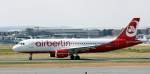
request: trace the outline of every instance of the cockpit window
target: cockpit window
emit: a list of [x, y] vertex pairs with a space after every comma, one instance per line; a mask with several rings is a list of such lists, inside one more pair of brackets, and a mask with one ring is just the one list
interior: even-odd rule
[[18, 43], [21, 45], [25, 45], [26, 44], [22, 42]]

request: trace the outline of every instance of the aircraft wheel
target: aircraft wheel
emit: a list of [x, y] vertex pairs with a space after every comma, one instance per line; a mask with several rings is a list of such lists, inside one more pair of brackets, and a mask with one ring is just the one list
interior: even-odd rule
[[29, 60], [32, 60], [32, 57], [29, 57]]
[[32, 60], [32, 52], [29, 57], [29, 60]]
[[70, 58], [72, 60], [74, 60], [75, 56], [73, 55], [71, 55]]
[[78, 56], [75, 56], [75, 60], [80, 60], [80, 56], [76, 55]]

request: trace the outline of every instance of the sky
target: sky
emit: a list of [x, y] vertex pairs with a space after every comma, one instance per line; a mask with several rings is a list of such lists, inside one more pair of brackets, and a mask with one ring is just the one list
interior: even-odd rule
[[121, 28], [126, 26], [133, 17], [140, 17], [141, 19], [139, 27], [141, 28], [145, 28], [150, 27], [150, 4], [150, 0], [0, 0], [0, 27], [15, 26], [34, 26], [47, 27], [72, 28], [97, 28], [101, 29], [108, 28]]

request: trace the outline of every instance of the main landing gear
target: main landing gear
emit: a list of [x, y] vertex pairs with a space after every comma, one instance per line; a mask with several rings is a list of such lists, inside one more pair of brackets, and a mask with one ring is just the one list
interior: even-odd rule
[[29, 60], [32, 60], [32, 53], [30, 53], [29, 58]]
[[[71, 54], [70, 57], [71, 60], [80, 60], [80, 56], [77, 54]], [[29, 56], [29, 60], [32, 60], [32, 54], [34, 53], [30, 53]]]
[[75, 55], [71, 54], [70, 57], [71, 60], [80, 60], [80, 56], [77, 54]]

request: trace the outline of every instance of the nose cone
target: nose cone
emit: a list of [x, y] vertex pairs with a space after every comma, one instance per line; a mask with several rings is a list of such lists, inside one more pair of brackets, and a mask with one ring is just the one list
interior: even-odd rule
[[14, 45], [12, 48], [13, 51], [18, 51], [19, 47], [18, 45]]
[[14, 50], [15, 52], [16, 46], [15, 44], [12, 48], [13, 52]]

